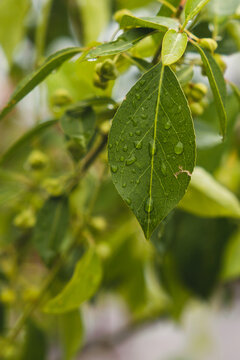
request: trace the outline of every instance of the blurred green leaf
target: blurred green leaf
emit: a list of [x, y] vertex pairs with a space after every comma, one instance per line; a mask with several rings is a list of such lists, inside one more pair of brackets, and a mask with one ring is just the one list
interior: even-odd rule
[[235, 279], [239, 277], [240, 275], [240, 260], [239, 262], [240, 256], [240, 231], [238, 230], [229, 240], [225, 251], [222, 270], [221, 277], [224, 281], [230, 281]]
[[187, 45], [188, 39], [186, 34], [184, 33], [179, 33], [172, 29], [167, 31], [163, 39], [162, 48], [162, 61], [163, 65], [170, 65], [176, 62], [181, 58], [185, 51]]
[[226, 86], [224, 78], [221, 70], [211, 54], [206, 50], [203, 49], [198, 45], [195, 42], [194, 45], [200, 54], [201, 56], [206, 73], [209, 80], [210, 86], [213, 93], [214, 98], [220, 123], [220, 128], [223, 138], [225, 137], [226, 129], [227, 118], [225, 109], [226, 93]]
[[219, 183], [208, 173], [202, 168], [196, 167], [192, 175], [190, 184], [188, 189], [185, 195], [179, 204], [180, 208], [199, 216], [210, 217], [227, 217], [240, 218], [240, 204], [236, 196], [230, 191]]
[[121, 28], [136, 27], [148, 28], [155, 29], [161, 31], [166, 31], [170, 28], [171, 29], [177, 30], [178, 29], [179, 23], [176, 19], [172, 19], [167, 17], [158, 16], [152, 17], [145, 17], [139, 18], [132, 15], [124, 15], [121, 21], [120, 26]]
[[97, 255], [93, 249], [89, 249], [84, 255], [78, 262], [75, 269], [74, 273], [71, 279], [61, 292], [54, 298], [49, 301], [44, 307], [44, 311], [48, 313], [65, 313], [73, 310], [78, 308], [82, 303], [89, 299], [94, 295], [97, 290], [101, 280], [102, 276], [102, 270], [100, 261]]
[[76, 55], [80, 54], [83, 49], [75, 47], [76, 48], [69, 48], [59, 51], [47, 58], [43, 65], [37, 70], [33, 73], [28, 76], [21, 81], [12, 95], [7, 105], [3, 109], [0, 114], [0, 119], [7, 115], [14, 106], [29, 93], [38, 85], [54, 70], [60, 66], [66, 61]]
[[0, 25], [1, 23], [0, 32], [0, 44], [4, 51], [6, 55], [9, 62], [11, 63], [14, 54], [14, 50], [16, 50], [16, 46], [20, 43], [24, 35], [25, 29], [25, 21], [27, 13], [30, 7], [30, 0], [0, 0]]
[[[135, 214], [147, 238], [149, 238], [153, 230], [158, 224], [180, 200], [184, 194], [190, 180], [187, 172], [192, 172], [195, 162], [195, 137], [192, 120], [185, 97], [173, 72], [169, 67], [163, 67], [159, 64], [146, 73], [142, 77], [129, 92], [114, 118], [109, 137], [109, 163], [111, 168], [113, 182], [119, 193]], [[126, 113], [128, 118], [126, 122]]]
[[36, 226], [35, 225], [33, 236], [33, 243], [35, 247], [38, 251], [41, 257], [47, 262], [53, 259], [54, 256], [59, 253], [69, 224], [69, 205], [68, 198], [64, 196], [60, 197], [52, 197], [48, 199], [40, 210], [38, 214]]
[[42, 329], [41, 329], [31, 320], [27, 322], [25, 341], [22, 352], [20, 358], [20, 360], [43, 360], [47, 359], [47, 339]]
[[79, 351], [83, 341], [83, 337], [84, 331], [81, 315], [79, 310], [75, 310], [67, 313], [59, 315], [59, 319], [60, 333], [64, 349], [64, 360], [71, 360], [76, 354]]
[[194, 74], [193, 71], [193, 66], [184, 66], [180, 68], [182, 69], [177, 70], [176, 75], [178, 79], [179, 83], [180, 81], [181, 86], [185, 86], [186, 84], [192, 80]]
[[185, 16], [183, 27], [185, 27], [190, 20], [194, 18], [209, 1], [210, 0], [187, 0], [185, 6], [184, 12]]

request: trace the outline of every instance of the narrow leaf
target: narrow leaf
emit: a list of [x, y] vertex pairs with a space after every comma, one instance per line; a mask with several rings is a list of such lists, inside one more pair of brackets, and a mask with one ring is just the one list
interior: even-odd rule
[[0, 114], [0, 119], [7, 115], [14, 106], [29, 93], [38, 85], [54, 70], [64, 63], [65, 61], [82, 52], [82, 48], [75, 47], [73, 48], [69, 48], [59, 51], [47, 58], [43, 65], [38, 69], [34, 72], [22, 80], [12, 95], [7, 105], [3, 109]]
[[185, 7], [185, 20], [183, 26], [184, 27], [186, 26], [189, 21], [190, 20], [196, 16], [201, 10], [209, 1], [210, 0], [187, 0]]
[[162, 50], [162, 59], [163, 65], [170, 65], [176, 62], [181, 58], [184, 53], [187, 46], [188, 39], [186, 34], [184, 33], [179, 33], [174, 30], [170, 29], [166, 33], [163, 39]]
[[207, 75], [214, 98], [217, 109], [220, 125], [221, 135], [225, 138], [227, 117], [225, 109], [226, 91], [226, 84], [222, 72], [220, 68], [213, 57], [208, 51], [203, 49], [198, 45], [196, 43], [192, 42], [200, 54], [202, 59], [203, 64]]
[[128, 50], [138, 43], [141, 40], [147, 36], [153, 33], [153, 29], [140, 28], [138, 29], [132, 29], [125, 32], [114, 41], [102, 44], [92, 49], [87, 53], [86, 58], [87, 59], [96, 58], [101, 56], [105, 56], [114, 55]]
[[208, 173], [202, 168], [196, 167], [192, 176], [191, 180], [190, 185], [186, 194], [179, 204], [181, 208], [198, 216], [211, 217], [227, 217], [240, 218], [240, 204], [236, 196], [230, 191], [219, 183]]
[[233, 83], [231, 82], [229, 83], [233, 91], [233, 92], [235, 95], [238, 101], [238, 102], [240, 106], [240, 89]]
[[231, 281], [235, 279], [240, 277], [240, 260], [239, 262], [240, 254], [240, 230], [238, 230], [228, 241], [224, 256], [221, 278], [226, 281]]
[[179, 22], [175, 19], [170, 18], [161, 16], [149, 17], [145, 17], [139, 18], [132, 15], [124, 15], [121, 21], [120, 26], [121, 28], [134, 27], [139, 27], [155, 29], [161, 31], [167, 31], [169, 28], [177, 30], [179, 26]]
[[84, 255], [78, 262], [75, 269], [74, 273], [71, 279], [62, 291], [54, 298], [49, 301], [44, 308], [44, 311], [48, 313], [63, 313], [71, 311], [78, 308], [81, 304], [92, 297], [97, 290], [101, 280], [102, 274], [102, 270], [100, 261], [93, 249], [89, 249]]
[[37, 222], [34, 231], [33, 238], [33, 242], [41, 257], [47, 262], [53, 259], [53, 258], [60, 250], [69, 222], [69, 203], [67, 197], [63, 196], [64, 197], [53, 197], [48, 199], [40, 210], [37, 218]]
[[57, 120], [53, 119], [55, 120], [52, 120], [46, 121], [36, 126], [27, 132], [22, 136], [10, 147], [8, 149], [0, 158], [0, 165], [2, 165], [6, 163], [11, 157], [16, 156], [17, 152], [25, 145], [29, 143], [34, 137], [39, 135], [41, 132], [57, 123]]
[[115, 115], [109, 137], [109, 162], [111, 167], [113, 182], [121, 196], [131, 208], [138, 220], [147, 239], [159, 223], [177, 204], [183, 196], [190, 181], [190, 175], [195, 165], [195, 137], [191, 115], [185, 96], [174, 74], [170, 68], [159, 64], [143, 75], [143, 76], [130, 91]]
[[79, 350], [81, 346], [83, 340], [83, 336], [84, 330], [80, 310], [75, 310], [67, 313], [59, 315], [59, 321], [61, 337], [64, 349], [64, 360], [71, 360], [76, 354]]

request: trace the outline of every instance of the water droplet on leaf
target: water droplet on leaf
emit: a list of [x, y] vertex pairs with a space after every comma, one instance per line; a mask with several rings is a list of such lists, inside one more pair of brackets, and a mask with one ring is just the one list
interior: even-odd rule
[[153, 199], [149, 197], [146, 201], [145, 204], [144, 210], [148, 213], [151, 213], [153, 210]]
[[183, 150], [183, 144], [179, 141], [175, 146], [174, 150], [177, 155], [178, 155], [182, 154]]
[[126, 160], [126, 165], [129, 165], [127, 166], [131, 165], [137, 160], [135, 156], [133, 154], [131, 157]]
[[118, 170], [118, 166], [116, 165], [112, 165], [111, 167], [111, 171], [114, 173], [116, 173]]
[[149, 142], [149, 150], [150, 156], [151, 156], [155, 155], [157, 150], [155, 141], [153, 140]]

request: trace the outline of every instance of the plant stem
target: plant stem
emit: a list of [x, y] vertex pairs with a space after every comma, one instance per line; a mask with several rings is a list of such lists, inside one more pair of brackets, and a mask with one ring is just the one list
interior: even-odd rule
[[166, 0], [158, 0], [158, 2], [159, 2], [167, 7], [174, 13], [178, 12], [177, 11], [177, 8], [175, 7]]

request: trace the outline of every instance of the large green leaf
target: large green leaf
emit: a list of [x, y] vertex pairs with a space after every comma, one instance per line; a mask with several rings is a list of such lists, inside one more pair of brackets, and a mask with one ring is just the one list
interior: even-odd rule
[[220, 123], [220, 127], [221, 133], [224, 139], [226, 131], [226, 126], [227, 118], [225, 109], [226, 91], [226, 84], [222, 72], [220, 68], [213, 57], [208, 51], [203, 49], [195, 43], [193, 43], [197, 49], [201, 56], [202, 60], [210, 85], [214, 98]]
[[192, 119], [186, 99], [174, 74], [170, 68], [158, 64], [144, 75], [130, 91], [115, 115], [109, 137], [109, 161], [111, 168], [113, 181], [119, 193], [135, 214], [147, 238], [149, 238], [152, 232], [158, 224], [180, 200], [186, 191], [195, 162], [195, 137]]
[[44, 307], [44, 311], [48, 313], [65, 313], [76, 309], [84, 302], [89, 299], [94, 295], [97, 290], [101, 280], [102, 276], [102, 270], [100, 260], [97, 255], [93, 249], [89, 249], [84, 255], [78, 262], [75, 269], [74, 273], [71, 279], [60, 293], [54, 298], [49, 301]]
[[0, 114], [0, 119], [10, 112], [11, 109], [22, 99], [29, 93], [47, 77], [51, 72], [57, 68], [67, 60], [78, 54], [82, 52], [81, 48], [76, 47], [74, 48], [69, 48], [59, 51], [47, 58], [43, 65], [38, 69], [34, 72], [22, 80], [12, 95], [7, 105], [3, 109]]
[[172, 29], [171, 29], [166, 32], [166, 33], [163, 39], [162, 48], [162, 61], [164, 65], [170, 65], [174, 63], [180, 59], [184, 53], [187, 45], [188, 39], [186, 34], [184, 33], [179, 33]]
[[92, 49], [87, 53], [86, 58], [88, 59], [95, 58], [101, 56], [105, 56], [114, 55], [128, 50], [131, 48], [141, 40], [152, 33], [153, 33], [153, 29], [140, 28], [138, 29], [131, 29], [125, 32], [117, 38], [117, 40], [102, 44]]
[[60, 251], [69, 222], [69, 203], [67, 197], [63, 196], [64, 197], [53, 197], [48, 199], [40, 210], [37, 218], [37, 222], [34, 231], [33, 238], [33, 242], [41, 257], [47, 262], [53, 259], [54, 256]]
[[199, 216], [210, 217], [227, 217], [240, 218], [240, 204], [236, 196], [230, 191], [219, 183], [208, 173], [202, 168], [196, 167], [193, 173], [191, 180], [190, 185], [186, 194], [179, 204], [181, 208], [194, 214]]
[[59, 320], [61, 339], [63, 344], [64, 350], [64, 360], [70, 360], [74, 357], [81, 346], [83, 340], [83, 336], [84, 330], [81, 315], [79, 310], [75, 310], [64, 314], [59, 315]]
[[155, 29], [161, 31], [167, 31], [169, 28], [177, 30], [179, 26], [179, 22], [175, 19], [170, 18], [161, 16], [149, 17], [145, 17], [139, 18], [132, 15], [124, 15], [121, 21], [120, 26], [121, 28], [134, 27], [139, 27]]
[[190, 20], [198, 14], [201, 10], [209, 1], [210, 0], [188, 0], [186, 1], [185, 10], [185, 20], [183, 26], [184, 28]]

